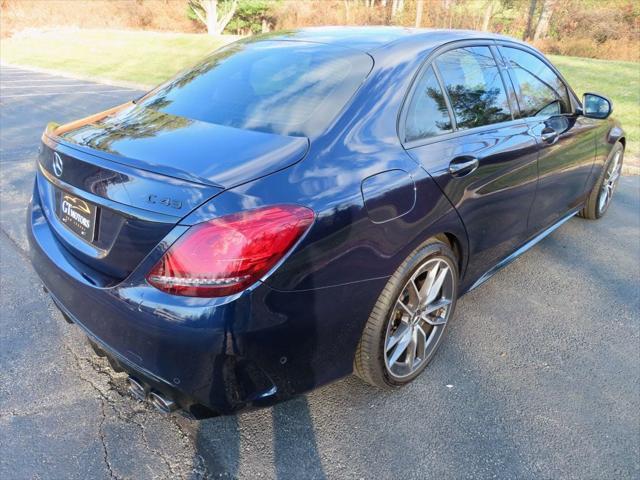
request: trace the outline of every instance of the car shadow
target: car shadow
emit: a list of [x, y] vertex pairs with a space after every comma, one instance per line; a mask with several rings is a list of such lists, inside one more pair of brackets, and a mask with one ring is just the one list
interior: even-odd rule
[[321, 462], [308, 403], [305, 397], [300, 397], [283, 404], [278, 404], [272, 409], [273, 431], [273, 443], [275, 462], [275, 470], [278, 478], [308, 478], [319, 479], [326, 478]]
[[[299, 397], [259, 412], [215, 418], [199, 422], [196, 441], [197, 463], [204, 462], [203, 469], [211, 478], [235, 478], [244, 471], [245, 475], [254, 478], [257, 472], [263, 472], [266, 477], [287, 478], [322, 479], [326, 478], [315, 437], [314, 427], [306, 397]], [[246, 460], [241, 445], [243, 441], [256, 442], [263, 454], [247, 462], [252, 466], [241, 469], [241, 462]]]
[[[369, 386], [352, 376], [308, 394], [265, 409], [228, 417], [213, 418], [199, 423], [196, 438], [196, 454], [203, 462], [209, 476], [213, 478], [239, 478], [320, 479], [335, 477], [342, 478], [396, 478], [404, 474], [413, 476], [430, 471], [429, 478], [450, 478], [462, 472], [473, 472], [490, 460], [495, 463], [494, 473], [519, 478], [527, 477], [527, 463], [503, 411], [508, 409], [490, 370], [482, 370], [465, 350], [466, 345], [456, 338], [460, 330], [475, 329], [473, 308], [467, 308], [451, 331], [451, 335], [429, 367], [430, 371], [411, 385], [399, 390], [385, 391]], [[445, 380], [454, 377], [459, 379], [453, 391], [448, 388]], [[428, 412], [437, 404], [437, 415]]]

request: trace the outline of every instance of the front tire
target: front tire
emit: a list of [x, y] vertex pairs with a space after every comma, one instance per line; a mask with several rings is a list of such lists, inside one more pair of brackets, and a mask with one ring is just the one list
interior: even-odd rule
[[605, 214], [609, 207], [620, 176], [623, 162], [624, 146], [620, 143], [616, 143], [613, 148], [603, 169], [600, 176], [588, 196], [584, 208], [578, 213], [581, 217], [589, 219], [599, 219]]
[[424, 370], [439, 346], [449, 320], [454, 313], [458, 291], [458, 273], [457, 260], [449, 245], [437, 239], [430, 239], [418, 248], [404, 261], [385, 286], [372, 311], [365, 327], [355, 355], [354, 368], [356, 375], [369, 384], [383, 388], [400, 387], [412, 381]]

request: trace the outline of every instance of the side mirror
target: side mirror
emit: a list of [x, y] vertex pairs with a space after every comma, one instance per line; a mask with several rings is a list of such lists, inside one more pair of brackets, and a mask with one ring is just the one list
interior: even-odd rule
[[597, 119], [606, 119], [612, 113], [613, 109], [612, 102], [606, 97], [593, 93], [585, 93], [583, 96], [583, 114], [585, 117]]

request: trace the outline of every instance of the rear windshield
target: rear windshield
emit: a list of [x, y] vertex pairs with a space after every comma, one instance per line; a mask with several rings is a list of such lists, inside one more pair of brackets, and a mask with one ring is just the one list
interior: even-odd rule
[[255, 42], [237, 42], [217, 51], [197, 66], [183, 73], [146, 95], [138, 102], [144, 107], [196, 120], [239, 128], [296, 136], [314, 136], [327, 128], [339, 111], [353, 94], [372, 68], [372, 60], [367, 54], [354, 50], [321, 44], [286, 41], [259, 41]]

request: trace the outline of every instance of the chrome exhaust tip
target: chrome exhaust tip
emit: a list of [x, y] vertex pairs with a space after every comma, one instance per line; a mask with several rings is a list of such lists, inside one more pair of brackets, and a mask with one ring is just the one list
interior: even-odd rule
[[128, 389], [131, 395], [135, 398], [140, 401], [145, 401], [149, 393], [149, 388], [143, 384], [133, 377], [129, 377], [127, 381], [128, 383]]
[[166, 414], [170, 413], [177, 409], [177, 404], [172, 400], [165, 397], [160, 393], [155, 391], [151, 391], [149, 395], [149, 400], [154, 407], [159, 411]]

